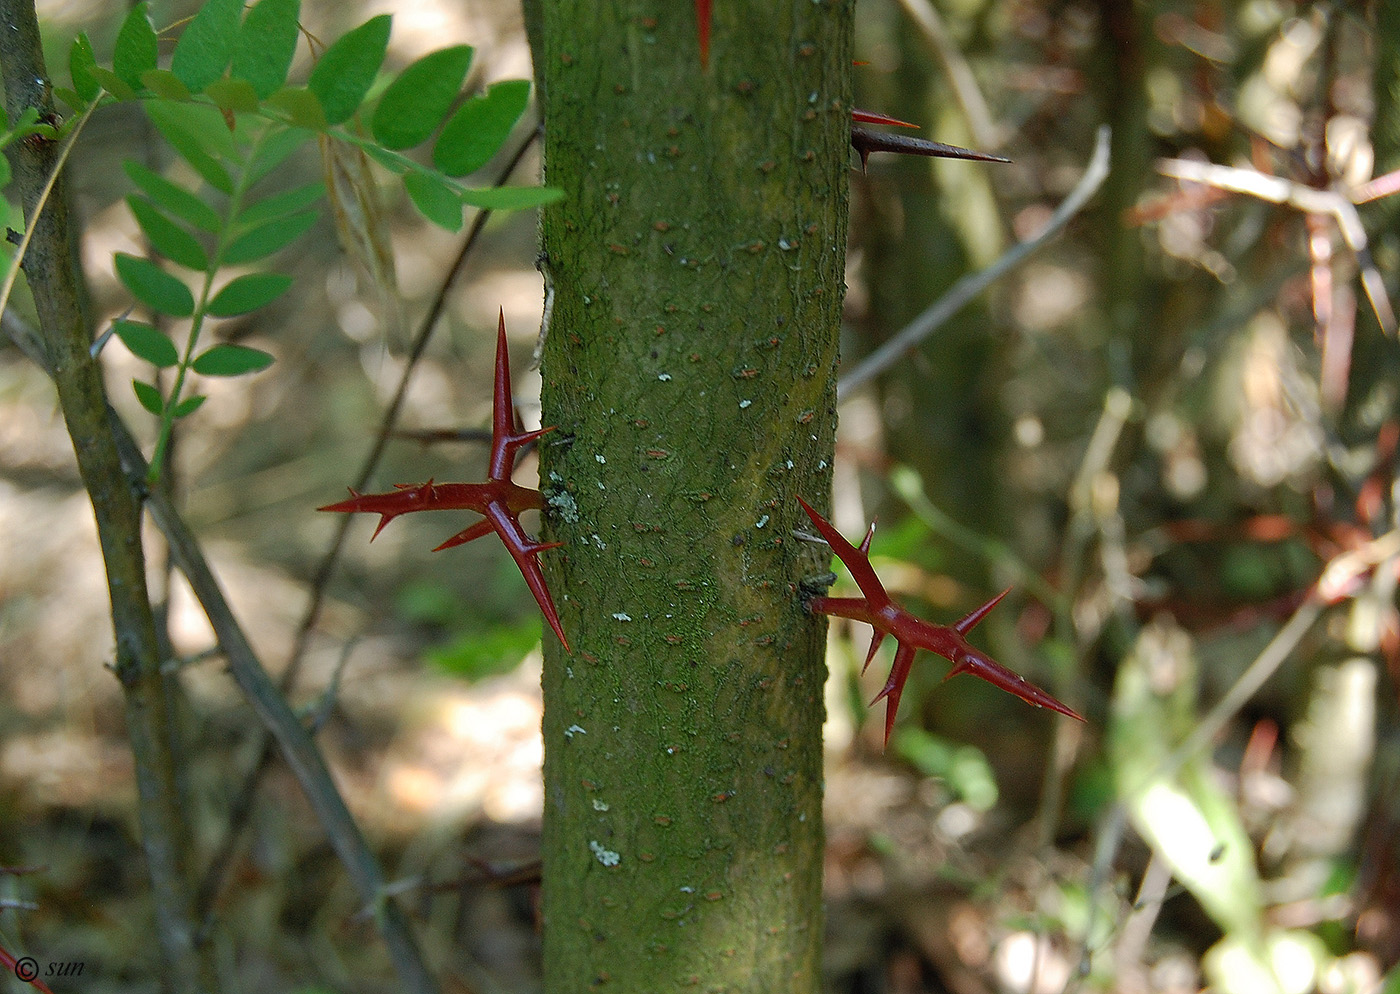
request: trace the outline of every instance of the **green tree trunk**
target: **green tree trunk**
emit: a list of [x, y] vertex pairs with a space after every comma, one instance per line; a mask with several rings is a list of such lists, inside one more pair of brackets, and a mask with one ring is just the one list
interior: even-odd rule
[[544, 212], [542, 232], [547, 290], [543, 419], [558, 428], [541, 446], [547, 537], [565, 545], [544, 562], [573, 652], [549, 643], [545, 663], [544, 957], [547, 991], [815, 991], [819, 984], [824, 623], [803, 611], [797, 583], [826, 570], [830, 553], [793, 537], [803, 518], [795, 497], [825, 504], [833, 454], [837, 349], [846, 238], [851, 7], [849, 0], [776, 0], [716, 5], [709, 67], [702, 70], [693, 5], [655, 0], [546, 0], [532, 32], [546, 106], [546, 180], [568, 196]]

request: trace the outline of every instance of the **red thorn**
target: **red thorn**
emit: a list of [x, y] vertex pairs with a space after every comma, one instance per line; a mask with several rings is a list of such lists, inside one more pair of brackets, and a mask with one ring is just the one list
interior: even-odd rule
[[874, 628], [866, 659], [862, 668], [862, 674], [866, 671], [883, 642], [887, 633]]
[[695, 7], [697, 22], [697, 36], [702, 70], [708, 68], [712, 0], [695, 0]]
[[877, 112], [866, 111], [858, 109], [852, 109], [852, 120], [858, 122], [918, 129], [918, 125], [900, 120]]
[[396, 484], [390, 493], [362, 495], [351, 489], [351, 499], [319, 508], [323, 511], [348, 513], [363, 512], [379, 513], [380, 520], [372, 539], [396, 516], [417, 511], [463, 509], [482, 514], [483, 518], [440, 544], [434, 551], [456, 547], [495, 531], [522, 573], [545, 618], [565, 649], [569, 650], [557, 612], [550, 597], [536, 556], [563, 543], [540, 543], [528, 537], [517, 516], [524, 510], [543, 508], [543, 499], [538, 491], [520, 486], [510, 480], [516, 456], [521, 448], [552, 429], [548, 427], [528, 432], [520, 430], [513, 403], [503, 310], [499, 314], [493, 393], [492, 438], [487, 481], [480, 483], [452, 483], [437, 485], [432, 478], [422, 484]]
[[952, 625], [953, 629], [963, 636], [974, 627], [1010, 592], [1009, 586], [993, 598]]
[[1006, 590], [949, 626], [936, 624], [915, 617], [892, 602], [870, 563], [868, 553], [873, 526], [857, 550], [799, 496], [798, 500], [818, 531], [849, 570], [864, 597], [814, 597], [808, 603], [809, 611], [866, 622], [875, 630], [865, 664], [867, 668], [885, 636], [894, 636], [898, 646], [888, 680], [871, 704], [886, 700], [885, 744], [889, 739], [902, 693], [918, 649], [926, 649], [954, 664], [947, 677], [966, 672], [981, 678], [1035, 706], [1047, 708], [1081, 721], [1081, 716], [1044, 691], [972, 647], [964, 637], [1010, 592]]

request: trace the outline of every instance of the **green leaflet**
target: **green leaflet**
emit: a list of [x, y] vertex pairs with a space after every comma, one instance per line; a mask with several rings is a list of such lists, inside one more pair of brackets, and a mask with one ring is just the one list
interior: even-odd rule
[[385, 56], [391, 23], [391, 15], [379, 15], [341, 37], [325, 51], [314, 67], [308, 80], [308, 88], [320, 101], [328, 123], [332, 125], [342, 123], [355, 113], [373, 83]]
[[134, 355], [160, 368], [167, 368], [177, 365], [179, 361], [178, 351], [169, 337], [149, 324], [118, 319], [113, 325], [114, 333]]
[[153, 310], [174, 317], [188, 317], [193, 314], [195, 303], [189, 288], [181, 281], [146, 259], [118, 252], [115, 257], [115, 266], [120, 279], [136, 298]]
[[304, 211], [271, 220], [256, 227], [235, 239], [228, 246], [223, 255], [223, 263], [234, 265], [255, 261], [273, 254], [306, 232], [315, 222], [318, 216], [316, 211]]
[[[166, 140], [195, 170], [209, 185], [222, 192], [232, 194], [233, 184], [228, 173], [219, 161], [207, 151], [201, 135], [191, 132], [190, 126], [198, 123], [191, 115], [174, 112], [172, 108], [195, 108], [200, 105], [185, 105], [159, 100], [145, 103], [145, 109], [152, 122]], [[222, 123], [222, 118], [217, 109], [204, 105], [200, 109], [215, 114]]]
[[468, 174], [482, 167], [499, 151], [528, 104], [530, 83], [524, 80], [512, 80], [495, 84], [483, 95], [472, 99], [463, 104], [444, 127], [433, 151], [433, 162], [443, 173], [454, 177]]
[[294, 87], [286, 87], [276, 91], [266, 100], [267, 104], [283, 112], [286, 116], [287, 122], [298, 128], [304, 128], [316, 131], [324, 131], [328, 126], [325, 113], [318, 98], [306, 88]]
[[285, 84], [296, 46], [298, 34], [299, 0], [262, 0], [248, 11], [234, 45], [231, 76], [248, 81], [260, 98], [265, 99]]
[[205, 0], [203, 5], [181, 35], [172, 57], [171, 70], [191, 92], [199, 93], [222, 76], [231, 59], [243, 8], [242, 0]]
[[274, 357], [268, 353], [257, 349], [225, 343], [214, 346], [197, 357], [190, 367], [198, 374], [212, 376], [237, 376], [262, 370], [274, 362]]
[[238, 222], [241, 226], [251, 227], [266, 221], [305, 209], [320, 200], [326, 193], [324, 184], [318, 181], [275, 194], [247, 206], [239, 213]]
[[196, 139], [207, 153], [225, 161], [242, 162], [243, 156], [230, 130], [228, 122], [218, 108], [206, 104], [163, 100], [155, 100], [146, 102], [147, 113], [164, 135], [167, 128], [177, 129]]
[[252, 273], [235, 278], [222, 288], [209, 303], [207, 309], [209, 314], [218, 317], [232, 317], [250, 312], [269, 303], [287, 290], [292, 285], [292, 278], [283, 274], [271, 273]]
[[564, 196], [564, 191], [553, 187], [535, 187], [500, 187], [462, 190], [461, 198], [463, 202], [469, 205], [485, 209], [511, 210], [532, 208], [557, 201]]
[[167, 217], [150, 200], [130, 194], [126, 199], [131, 211], [153, 248], [160, 254], [186, 268], [201, 271], [208, 270], [208, 258], [203, 248], [195, 238]]
[[214, 81], [205, 88], [205, 92], [221, 110], [248, 113], [253, 113], [259, 110], [259, 97], [253, 87], [246, 80], [225, 78]]
[[85, 33], [80, 33], [74, 40], [70, 49], [69, 68], [74, 90], [83, 102], [89, 102], [97, 98], [101, 87], [93, 77], [91, 71], [96, 64], [91, 42]]
[[459, 231], [462, 225], [462, 200], [458, 192], [442, 180], [434, 176], [417, 172], [409, 172], [403, 176], [404, 188], [414, 204], [423, 216], [433, 223], [449, 231]]
[[185, 417], [195, 412], [207, 399], [205, 395], [191, 395], [176, 405], [172, 413], [172, 419], [177, 420]]
[[116, 39], [113, 56], [113, 69], [116, 75], [135, 91], [142, 90], [141, 74], [157, 68], [157, 38], [147, 13], [149, 4], [142, 2], [131, 9], [125, 19]]
[[382, 95], [371, 120], [371, 129], [377, 141], [386, 148], [398, 150], [415, 146], [427, 140], [447, 116], [456, 100], [472, 60], [473, 48], [461, 45], [432, 52], [409, 65]]
[[153, 69], [141, 73], [141, 82], [151, 92], [164, 99], [174, 101], [186, 101], [190, 99], [191, 95], [187, 87], [174, 74], [167, 70]]
[[116, 73], [101, 66], [95, 65], [87, 70], [95, 82], [102, 88], [119, 100], [124, 101], [132, 101], [137, 99], [137, 91]]
[[160, 391], [150, 384], [134, 379], [132, 385], [136, 396], [144, 409], [159, 418], [163, 413], [164, 402]]
[[123, 163], [124, 170], [133, 183], [155, 203], [169, 213], [208, 233], [217, 234], [221, 226], [220, 216], [196, 195], [134, 161], [128, 160]]
[[280, 164], [311, 137], [311, 132], [298, 127], [277, 129], [261, 143], [249, 164], [248, 173], [248, 185], [255, 184]]

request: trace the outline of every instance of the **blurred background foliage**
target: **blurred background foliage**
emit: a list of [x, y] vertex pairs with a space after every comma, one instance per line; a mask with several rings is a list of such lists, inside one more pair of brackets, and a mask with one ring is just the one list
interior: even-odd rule
[[[1036, 233], [1085, 172], [1100, 124], [1113, 129], [1108, 180], [1067, 229], [842, 404], [833, 521], [852, 539], [879, 517], [871, 555], [892, 594], [925, 617], [947, 622], [1009, 585], [1014, 591], [978, 630], [977, 643], [1088, 716], [1086, 726], [1055, 720], [972, 679], [941, 685], [942, 663], [921, 655], [888, 753], [879, 751], [881, 710], [868, 711], [891, 650], [861, 675], [869, 631], [833, 623], [828, 694], [828, 988], [833, 991], [1400, 991], [1400, 735], [1397, 723], [1396, 529], [1397, 351], [1391, 302], [1400, 268], [1400, 6], [1201, 0], [859, 0], [857, 105], [919, 124], [923, 136], [1008, 155], [1008, 166], [874, 156], [863, 173], [854, 158], [844, 366], [850, 370], [966, 276]], [[462, 991], [538, 990], [529, 869], [539, 811], [538, 614], [512, 564], [486, 543], [426, 554], [461, 525], [425, 516], [399, 521], [369, 547], [367, 521], [354, 530], [293, 694], [325, 723], [320, 739], [347, 795], [420, 915], [432, 959]], [[0, 865], [34, 872], [0, 875], [0, 946], [51, 961], [85, 961], [82, 991], [157, 990], [118, 693], [106, 670], [111, 638], [89, 513], [47, 380], [6, 344], [0, 362]], [[225, 332], [278, 355], [273, 371], [251, 380], [207, 383], [210, 400], [177, 436], [178, 488], [262, 657], [274, 668], [286, 660], [333, 523], [311, 510], [337, 497], [368, 449], [408, 344], [379, 288], [342, 254], [327, 218], [283, 265], [298, 279], [285, 298]], [[252, 807], [211, 916], [230, 989], [380, 990], [388, 968], [293, 782], [274, 772]], [[412, 380], [401, 429], [466, 433], [487, 423], [495, 309], [504, 306], [518, 373], [526, 369], [542, 302], [532, 217], [493, 217]], [[126, 205], [122, 158], [178, 169], [137, 112], [121, 106], [93, 119], [72, 166], [95, 312], [108, 322], [126, 306], [110, 258], [143, 249]], [[477, 46], [471, 85], [530, 75], [515, 3], [304, 4], [305, 27], [331, 37], [377, 12], [395, 13], [389, 60], [396, 68], [445, 43]], [[224, 842], [255, 721], [214, 659], [182, 671], [192, 804], [202, 852]], [[382, 207], [409, 327], [432, 299], [460, 242], [390, 199]], [[374, 483], [475, 478], [481, 445], [409, 438], [394, 442]], [[102, 3], [42, 4], [53, 67], [79, 29], [108, 53], [120, 17]], [[172, 652], [195, 657], [212, 639], [181, 583], [168, 584]], [[133, 424], [147, 424], [125, 386], [140, 364], [116, 347], [106, 350], [113, 400]], [[533, 373], [515, 384], [527, 423], [538, 420]], [[309, 148], [285, 177], [289, 188], [321, 171]], [[153, 19], [168, 25], [194, 8], [156, 3]]]

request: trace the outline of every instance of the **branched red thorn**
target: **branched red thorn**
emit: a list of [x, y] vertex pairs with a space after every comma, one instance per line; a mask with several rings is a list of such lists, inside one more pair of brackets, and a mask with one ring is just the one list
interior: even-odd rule
[[874, 528], [873, 523], [859, 548], [852, 546], [835, 528], [801, 499], [797, 498], [810, 519], [851, 574], [864, 596], [859, 598], [818, 596], [808, 602], [809, 611], [865, 622], [875, 629], [865, 663], [867, 669], [885, 636], [894, 636], [898, 646], [888, 681], [871, 703], [887, 700], [884, 742], [888, 745], [899, 703], [918, 648], [926, 649], [954, 663], [946, 678], [966, 672], [985, 680], [1035, 706], [1048, 708], [1080, 721], [1085, 720], [1067, 706], [967, 643], [966, 636], [1009, 591], [1003, 592], [948, 627], [919, 619], [896, 605], [884, 588], [867, 557]]
[[352, 488], [350, 499], [318, 508], [322, 511], [347, 513], [367, 512], [381, 515], [371, 541], [395, 516], [426, 510], [472, 510], [485, 517], [442, 543], [433, 552], [461, 545], [494, 531], [499, 536], [521, 572], [547, 622], [567, 651], [569, 646], [536, 557], [542, 552], [564, 543], [539, 543], [528, 536], [517, 517], [522, 511], [543, 509], [542, 495], [537, 490], [519, 486], [510, 479], [518, 450], [549, 431], [549, 427], [527, 432], [520, 429], [514, 410], [503, 311], [499, 319], [493, 394], [492, 440], [487, 482], [437, 484], [431, 479], [421, 484], [397, 484], [391, 493], [358, 495]]

